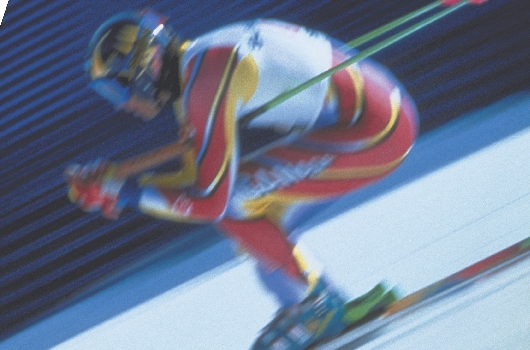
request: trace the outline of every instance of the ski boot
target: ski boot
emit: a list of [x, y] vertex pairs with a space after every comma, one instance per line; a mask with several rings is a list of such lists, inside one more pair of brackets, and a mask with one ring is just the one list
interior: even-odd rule
[[280, 310], [274, 319], [263, 329], [262, 333], [253, 345], [252, 349], [259, 350], [269, 349], [280, 350], [293, 350], [304, 349], [316, 342], [325, 338], [339, 334], [346, 328], [347, 324], [341, 321], [345, 314], [345, 302], [342, 297], [321, 280], [303, 301], [290, 307]]
[[348, 302], [344, 301], [342, 297], [321, 280], [307, 297], [300, 303], [279, 311], [275, 318], [263, 329], [262, 333], [256, 341], [252, 349], [259, 350], [271, 349], [290, 350], [304, 349], [315, 344], [338, 335], [348, 328], [353, 328], [378, 316], [385, 311], [388, 306], [400, 297], [395, 289], [388, 290], [384, 283], [380, 283], [363, 295]]
[[390, 304], [399, 299], [399, 294], [396, 289], [388, 289], [385, 283], [380, 282], [368, 292], [346, 303], [344, 307], [345, 311], [342, 321], [350, 327], [363, 323], [378, 316], [384, 312]]

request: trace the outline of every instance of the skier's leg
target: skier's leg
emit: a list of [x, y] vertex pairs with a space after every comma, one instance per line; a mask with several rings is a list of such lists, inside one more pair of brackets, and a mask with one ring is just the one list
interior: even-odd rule
[[273, 295], [280, 306], [280, 308], [284, 308], [292, 306], [300, 302], [306, 294], [306, 284], [294, 279], [285, 273], [284, 269], [274, 269], [272, 271], [262, 264], [257, 261], [256, 266], [257, 274], [261, 282], [263, 287]]
[[236, 241], [242, 248], [253, 256], [262, 264], [264, 268], [270, 271], [274, 270], [278, 268], [282, 268], [288, 276], [303, 283], [307, 282], [306, 274], [299, 265], [294, 254], [294, 245], [288, 241], [285, 234], [279, 228], [266, 218], [252, 220], [236, 220], [225, 218], [217, 224], [217, 228], [226, 235]]
[[[293, 256], [294, 244], [286, 237], [296, 231], [307, 215], [313, 213], [326, 202], [380, 179], [394, 170], [405, 158], [416, 136], [416, 112], [410, 97], [387, 71], [370, 62], [361, 62], [358, 67], [352, 67], [351, 72], [341, 73], [340, 79], [334, 77], [333, 88], [337, 96], [340, 115], [333, 125], [330, 115], [322, 115], [326, 125], [305, 135], [293, 144], [276, 146], [260, 156], [244, 163], [240, 167], [227, 218], [220, 222], [219, 227], [240, 242], [252, 254], [274, 268], [282, 267], [288, 275], [301, 280], [306, 277]], [[358, 109], [347, 105], [348, 90], [359, 102], [358, 92], [362, 88], [362, 112], [360, 116]], [[353, 81], [362, 78], [362, 83]], [[349, 125], [352, 117], [354, 125]]]
[[[391, 74], [378, 65], [363, 61], [355, 68], [357, 73], [332, 80], [334, 93], [317, 124], [319, 128], [306, 134], [294, 143], [273, 148], [251, 161], [241, 164], [237, 195], [230, 212], [241, 218], [267, 222], [267, 230], [274, 227], [281, 232], [295, 232], [305, 214], [313, 212], [319, 205], [380, 179], [392, 172], [405, 159], [417, 134], [416, 110], [410, 97]], [[289, 242], [289, 249], [284, 245], [276, 245], [283, 248], [282, 259], [274, 258], [291, 276], [294, 268], [301, 265], [284, 257], [293, 255], [293, 244], [283, 236], [283, 242]], [[321, 288], [315, 288], [306, 300], [312, 301], [311, 295], [330, 295], [328, 312], [339, 315], [341, 308], [334, 297], [337, 293], [321, 293]], [[348, 90], [353, 97], [362, 88], [362, 108], [348, 106]], [[245, 238], [256, 236], [253, 240], [259, 242], [259, 237], [268, 238], [249, 231]], [[340, 320], [330, 328], [330, 332], [340, 330]], [[273, 322], [270, 330], [272, 334], [277, 323]], [[323, 335], [313, 334], [311, 339], [316, 339]], [[362, 78], [361, 83], [348, 81]], [[271, 258], [272, 252], [262, 252]], [[359, 97], [355, 97], [356, 103], [360, 103]], [[255, 247], [256, 251], [265, 248]], [[324, 291], [328, 284], [323, 283]], [[300, 318], [313, 316], [305, 315]]]
[[270, 348], [270, 341], [276, 341], [268, 335], [272, 334], [288, 336], [295, 348], [304, 347], [323, 337], [339, 333], [345, 328], [346, 324], [342, 319], [346, 312], [344, 307], [346, 300], [339, 295], [315, 270], [311, 269], [296, 246], [287, 239], [284, 232], [265, 217], [260, 219], [243, 221], [228, 219], [224, 219], [217, 224], [218, 228], [228, 236], [235, 240], [246, 250], [259, 260], [258, 272], [264, 287], [275, 295], [281, 306], [279, 311], [273, 321], [267, 325], [257, 342], [255, 348]]

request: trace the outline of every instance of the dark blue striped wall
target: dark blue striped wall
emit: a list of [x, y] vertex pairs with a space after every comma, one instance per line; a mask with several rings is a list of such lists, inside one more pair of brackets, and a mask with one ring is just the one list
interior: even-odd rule
[[[68, 163], [82, 163], [100, 156], [117, 160], [126, 158], [171, 140], [176, 130], [166, 127], [172, 117], [169, 113], [150, 124], [143, 124], [122, 113], [117, 113], [85, 87], [82, 66], [86, 46], [92, 33], [103, 20], [121, 10], [149, 6], [168, 15], [172, 24], [186, 38], [230, 22], [259, 17], [276, 17], [319, 29], [345, 41], [349, 40], [430, 2], [422, 0], [304, 1], [285, 0], [229, 1], [122, 1], [10, 0], [0, 30], [0, 142], [1, 146], [0, 187], [1, 200], [0, 239], [0, 340], [58, 307], [101, 279], [171, 243], [183, 255], [221, 239], [214, 233], [197, 233], [194, 227], [162, 222], [129, 211], [116, 221], [108, 221], [94, 214], [85, 214], [68, 202], [62, 172]], [[486, 106], [510, 94], [530, 87], [530, 52], [528, 26], [530, 22], [530, 7], [527, 0], [492, 0], [485, 6], [464, 8], [374, 57], [392, 70], [408, 89], [418, 104], [423, 133], [468, 111]]]

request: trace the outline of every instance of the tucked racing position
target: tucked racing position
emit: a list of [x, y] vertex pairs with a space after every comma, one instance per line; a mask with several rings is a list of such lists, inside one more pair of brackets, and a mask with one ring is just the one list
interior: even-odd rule
[[[181, 166], [169, 172], [156, 170], [165, 161], [151, 156], [146, 164], [140, 164], [141, 171], [122, 175], [119, 164], [102, 160], [68, 169], [69, 198], [86, 211], [99, 211], [106, 217], [117, 218], [125, 207], [135, 208], [149, 215], [173, 221], [212, 224], [256, 259], [258, 273], [263, 283], [278, 299], [281, 310], [256, 341], [255, 348], [303, 348], [325, 337], [339, 333], [352, 321], [351, 307], [323, 271], [312, 268], [297, 245], [298, 228], [311, 215], [337, 198], [385, 177], [400, 165], [409, 152], [417, 134], [417, 113], [411, 97], [387, 69], [367, 59], [347, 67], [322, 80], [271, 109], [253, 113], [268, 101], [340, 63], [356, 53], [341, 43], [319, 32], [277, 20], [256, 20], [229, 25], [191, 40], [181, 40], [166, 23], [166, 19], [153, 11], [146, 10], [139, 12], [124, 12], [111, 17], [95, 33], [90, 44], [86, 70], [90, 87], [120, 110], [129, 112], [147, 121], [156, 117], [165, 105], [173, 104], [180, 131], [173, 148], [160, 149], [162, 153], [174, 152], [170, 158], [179, 158]], [[245, 135], [257, 132], [272, 136], [265, 142], [243, 155]]]

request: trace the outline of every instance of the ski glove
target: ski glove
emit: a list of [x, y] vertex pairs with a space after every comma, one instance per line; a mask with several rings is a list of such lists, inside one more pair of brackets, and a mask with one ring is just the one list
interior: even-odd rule
[[68, 168], [65, 175], [69, 186], [69, 191], [68, 195], [70, 200], [78, 205], [82, 210], [89, 212], [100, 211], [104, 217], [111, 219], [115, 219], [119, 216], [125, 205], [125, 202], [119, 198], [120, 189], [123, 187], [125, 180], [114, 178], [113, 174], [115, 170], [115, 164], [104, 160], [99, 159], [84, 166], [75, 165]]

